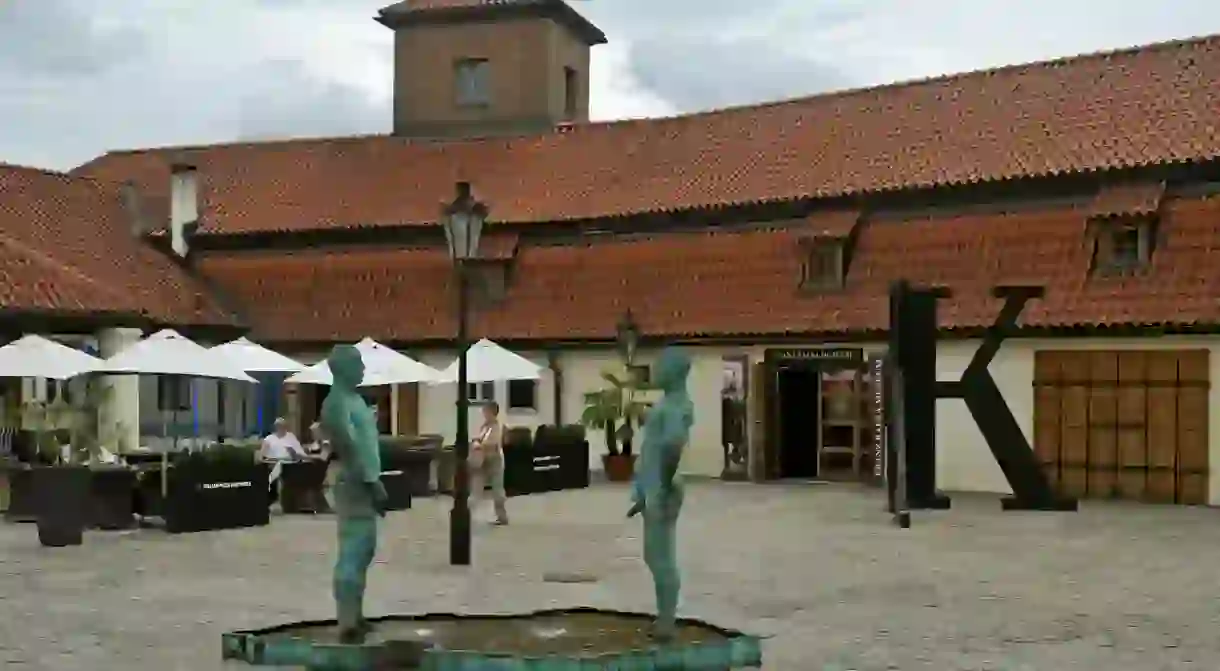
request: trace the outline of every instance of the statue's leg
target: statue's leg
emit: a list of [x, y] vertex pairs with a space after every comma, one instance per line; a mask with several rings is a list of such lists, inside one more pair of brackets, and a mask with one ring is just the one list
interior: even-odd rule
[[340, 517], [339, 522], [339, 553], [334, 572], [334, 594], [341, 637], [347, 642], [360, 642], [367, 628], [363, 616], [363, 600], [366, 582], [367, 571], [375, 555], [377, 536], [377, 522], [375, 517], [359, 516], [355, 517]]
[[657, 609], [657, 616], [655, 634], [660, 638], [667, 638], [673, 635], [680, 588], [680, 580], [676, 555], [676, 532], [677, 510], [669, 510], [670, 505], [655, 505], [650, 501], [645, 510], [644, 551], [645, 561], [653, 577]]

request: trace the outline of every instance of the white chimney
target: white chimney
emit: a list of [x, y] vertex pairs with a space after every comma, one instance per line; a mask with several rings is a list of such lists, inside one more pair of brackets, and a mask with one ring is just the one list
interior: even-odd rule
[[199, 215], [197, 170], [194, 166], [179, 163], [171, 166], [170, 211], [170, 223], [171, 245], [173, 251], [181, 257], [185, 257], [188, 251], [187, 228], [197, 223]]

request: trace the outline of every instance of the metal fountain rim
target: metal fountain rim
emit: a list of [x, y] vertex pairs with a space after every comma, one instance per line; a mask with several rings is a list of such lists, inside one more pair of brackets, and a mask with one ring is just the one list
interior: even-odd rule
[[[483, 664], [501, 664], [510, 657], [529, 668], [531, 664], [552, 664], [557, 660], [570, 661], [575, 664], [602, 663], [653, 658], [672, 660], [681, 655], [703, 655], [709, 659], [706, 663], [696, 662], [670, 668], [691, 670], [741, 668], [761, 665], [761, 642], [767, 638], [720, 626], [696, 618], [679, 617], [677, 623], [701, 628], [724, 637], [724, 642], [668, 645], [661, 642], [648, 647], [605, 653], [562, 655], [520, 655], [472, 650], [429, 649], [424, 652], [423, 668], [484, 669]], [[335, 619], [301, 621], [226, 633], [222, 637], [225, 658], [256, 665], [276, 663], [266, 661], [268, 650], [280, 646], [302, 649], [304, 639], [290, 637], [293, 629], [333, 626]], [[392, 614], [370, 618], [368, 622], [427, 622], [471, 620], [522, 620], [569, 615], [598, 614], [637, 620], [654, 620], [654, 614], [592, 607], [570, 607], [511, 613], [446, 613]], [[316, 650], [326, 650], [338, 655], [365, 655], [371, 658], [400, 641], [379, 641], [367, 644], [321, 643], [307, 647]], [[266, 636], [289, 634], [284, 638], [268, 640]], [[346, 668], [366, 668], [357, 664]], [[463, 666], [449, 666], [456, 662]]]

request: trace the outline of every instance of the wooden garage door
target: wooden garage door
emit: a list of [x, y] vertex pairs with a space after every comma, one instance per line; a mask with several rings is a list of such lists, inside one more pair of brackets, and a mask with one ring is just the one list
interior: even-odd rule
[[1209, 356], [1208, 350], [1160, 350], [1156, 351], [1040, 351], [1035, 354], [1034, 450], [1052, 482], [1063, 495], [1076, 497], [1117, 498], [1166, 503], [1203, 504], [1207, 501]]

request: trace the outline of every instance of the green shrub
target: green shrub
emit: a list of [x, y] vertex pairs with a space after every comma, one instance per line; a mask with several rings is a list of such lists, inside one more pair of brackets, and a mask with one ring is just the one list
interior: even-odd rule
[[248, 441], [244, 443], [229, 443], [212, 445], [202, 450], [180, 453], [174, 457], [172, 463], [178, 468], [205, 471], [209, 473], [216, 473], [248, 470], [256, 461], [257, 446], [251, 446]]

